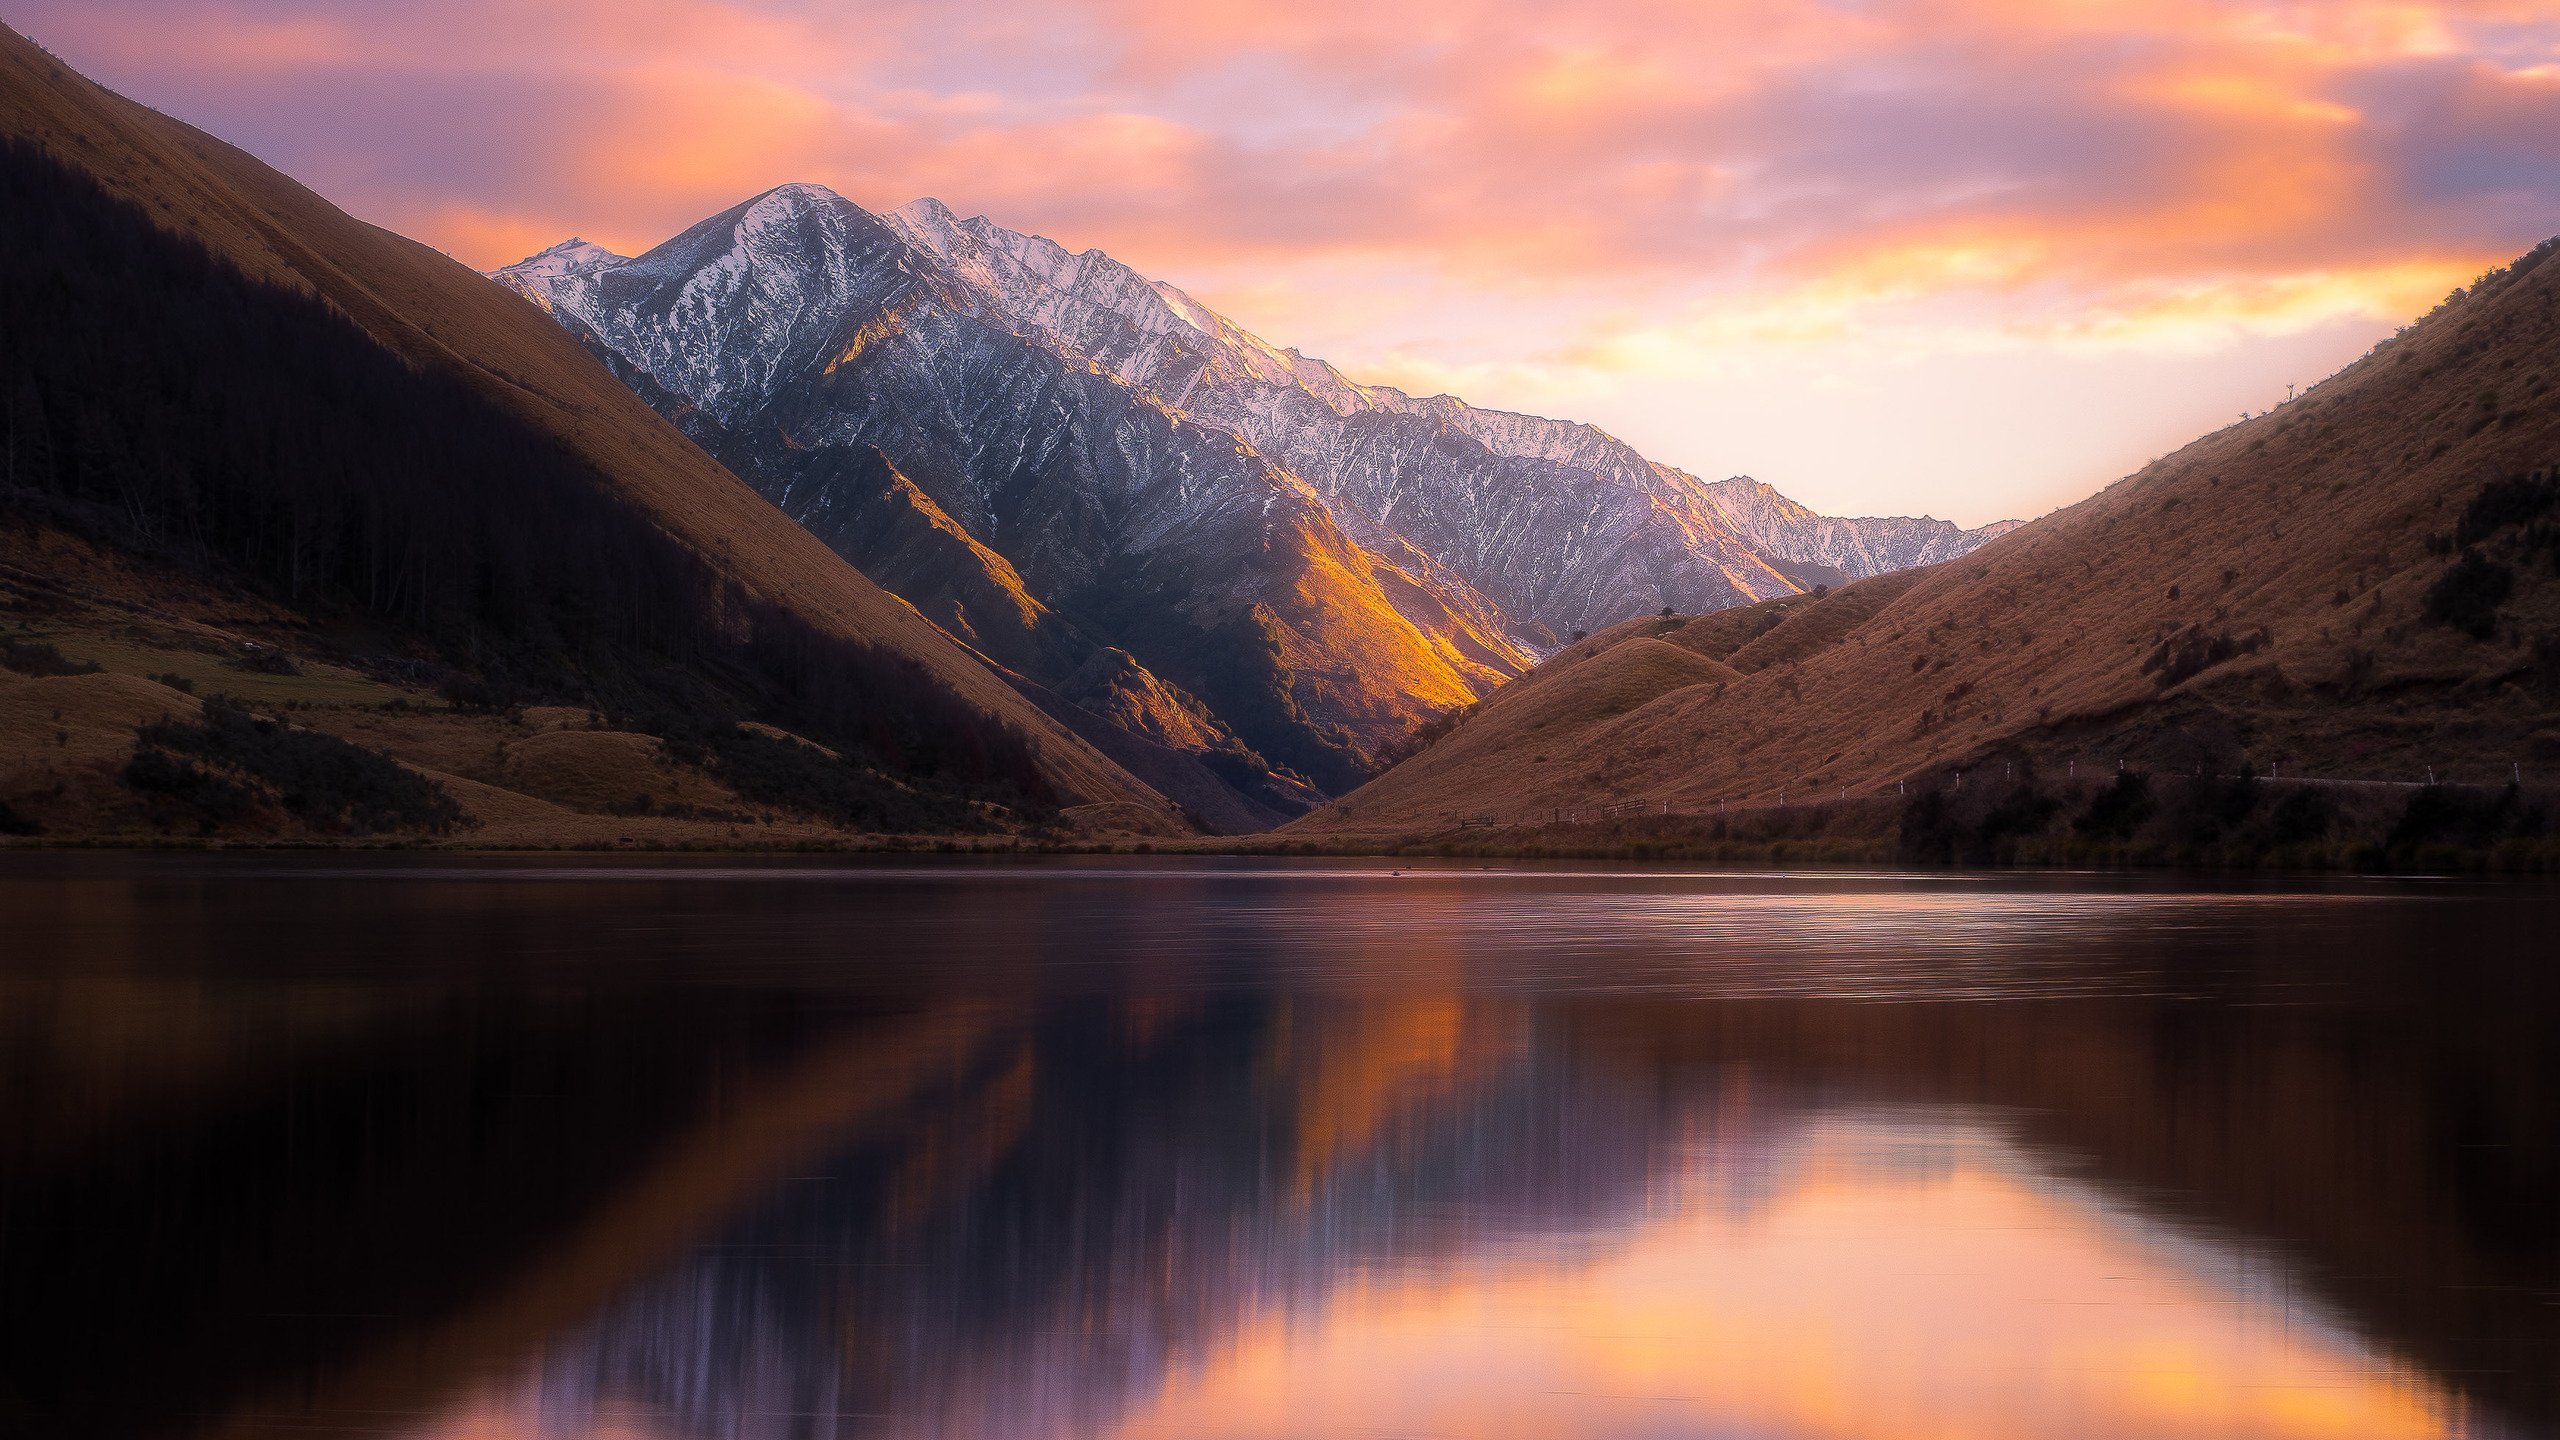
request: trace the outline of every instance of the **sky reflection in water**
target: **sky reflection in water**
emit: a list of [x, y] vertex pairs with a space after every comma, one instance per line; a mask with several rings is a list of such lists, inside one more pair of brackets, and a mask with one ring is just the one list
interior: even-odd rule
[[[1129, 1437], [1454, 1436], [2085, 1436], [2418, 1437], [2476, 1433], [2462, 1401], [2367, 1342], [2264, 1252], [2143, 1215], [2022, 1147], [1999, 1115], [1964, 1106], [1880, 1107], [1774, 1099], [1747, 1068], [1608, 1136], [1651, 1153], [1604, 1156], [1579, 1186], [1481, 1172], [1451, 1184], [1451, 1129], [1555, 1159], [1572, 1155], [1574, 1140], [1520, 1129], [1569, 1125], [1629, 1103], [1629, 1096], [1556, 1093], [1579, 1077], [1499, 1073], [1571, 1060], [1522, 1054], [1524, 1021], [1417, 1003], [1358, 1008], [1324, 1027], [1322, 1055], [1292, 1089], [1297, 1165], [1268, 1173], [1249, 1210], [1217, 1210], [1224, 1248], [1113, 1226], [1128, 1250], [1078, 1257], [1140, 1272], [1057, 1298], [998, 1345], [937, 1347], [908, 1383], [865, 1383], [908, 1335], [853, 1294], [890, 1265], [959, 1279], [977, 1268], [898, 1222], [886, 1246], [816, 1207], [764, 1218], [706, 1248], [510, 1383], [490, 1387], [424, 1433], [445, 1440], [525, 1436], [1110, 1435]], [[985, 1118], [973, 1169], [1001, 1166], [1017, 1132]], [[839, 1294], [782, 1296], [773, 1271], [822, 1271]], [[1467, 1112], [1528, 1101], [1544, 1118]]]
[[[785, 1440], [821, 1436], [2367, 1437], [2551, 1435], [2554, 1285], [2551, 988], [2526, 948], [2551, 912], [2546, 895], [2378, 887], [2221, 893], [2105, 882], [1174, 871], [1125, 876], [991, 870], [771, 875], [530, 873], [86, 876], [37, 896], [0, 883], [0, 904], [64, 960], [0, 973], [0, 1040], [91, 1014], [94, 1054], [57, 1039], [55, 1094], [88, 1094], [102, 1135], [139, 1126], [133, 1039], [248, 1003], [344, 1034], [406, 1033], [417, 1055], [363, 1120], [373, 1145], [448, 1168], [468, 1136], [386, 1122], [467, 1091], [474, 1121], [601, 1146], [598, 1115], [635, 1126], [604, 1182], [573, 1190], [539, 1154], [478, 1167], [450, 1202], [524, 1232], [453, 1247], [458, 1283], [400, 1290], [372, 1330], [320, 1340], [288, 1328], [210, 1380], [221, 1434], [395, 1433], [417, 1440]], [[264, 1308], [393, 1294], [380, 1245], [434, 1246], [434, 1219], [353, 1206], [325, 1273]], [[34, 1166], [21, 1215], [88, 1213], [78, 1143], [17, 1137]], [[293, 1077], [249, 1109], [345, 1089], [346, 1048], [263, 1026]], [[196, 934], [209, 914], [272, 947], [256, 961], [149, 945], [155, 915]], [[302, 1156], [267, 1182], [344, 1208], [349, 1163]], [[205, 1172], [200, 1147], [133, 1167], [147, 1186]], [[217, 1248], [249, 1237], [132, 1202]]]

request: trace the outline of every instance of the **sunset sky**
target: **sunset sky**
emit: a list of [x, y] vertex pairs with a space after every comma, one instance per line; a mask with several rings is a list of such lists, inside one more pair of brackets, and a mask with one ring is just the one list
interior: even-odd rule
[[878, 209], [924, 194], [1075, 247], [1096, 246], [1357, 377], [1597, 423], [1702, 476], [1750, 473], [1832, 513], [1932, 513], [1970, 523], [2045, 511], [2335, 368], [2472, 277], [2560, 229], [2560, 0], [2255, 4], [2172, 0], [1776, 0], [1759, 3], [1106, 0], [1068, 4], [664, 0], [16, 0], [8, 21], [111, 86], [244, 145], [358, 214], [491, 268], [575, 233], [629, 252], [777, 182], [814, 179]]

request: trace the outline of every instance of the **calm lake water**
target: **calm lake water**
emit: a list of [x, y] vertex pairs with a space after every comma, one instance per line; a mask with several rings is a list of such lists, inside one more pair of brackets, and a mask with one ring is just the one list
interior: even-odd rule
[[892, 864], [0, 855], [0, 1435], [394, 1437], [404, 1440], [796, 1440], [800, 1437], [2387, 1437], [2560, 1435], [2560, 892], [2444, 882], [2218, 885], [2154, 878], [1791, 875], [1238, 863]]

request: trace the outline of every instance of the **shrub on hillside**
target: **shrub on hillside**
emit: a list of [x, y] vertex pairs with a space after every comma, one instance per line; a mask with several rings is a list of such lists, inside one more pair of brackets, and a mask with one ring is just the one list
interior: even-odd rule
[[2148, 777], [2138, 772], [2126, 771], [2119, 774], [2111, 784], [2094, 798], [2087, 809], [2073, 821], [2073, 831], [2086, 840], [2126, 842], [2153, 811]]
[[2451, 786], [2428, 785], [2414, 793], [2384, 842], [2395, 861], [2406, 864], [2428, 847], [2457, 847], [2470, 850], [2483, 850], [2508, 835], [2540, 831], [2542, 817], [2524, 804], [2519, 789], [2511, 784], [2493, 795]]
[[250, 647], [229, 663], [232, 667], [249, 673], [293, 677], [302, 674], [299, 666], [288, 653], [277, 647], [258, 645]]
[[2181, 776], [2160, 799], [2157, 832], [2172, 845], [2190, 851], [2216, 844], [2248, 821], [2257, 808], [2262, 789], [2252, 769], [2244, 764], [2238, 776], [2229, 778], [2210, 772]]
[[1896, 854], [1903, 863], [1919, 865], [1953, 865], [1964, 829], [1946, 792], [1932, 788], [1909, 797], [1902, 809], [1897, 830]]
[[1424, 751], [1452, 732], [1472, 710], [1472, 706], [1451, 705], [1437, 710], [1427, 719], [1414, 723], [1404, 736], [1383, 748], [1378, 755], [1377, 768], [1380, 773]]
[[2157, 645], [2141, 667], [2143, 673], [2155, 674], [2158, 688], [2166, 690], [2210, 668], [2261, 649], [2270, 641], [2271, 633], [2263, 627], [2236, 637], [2228, 628], [2209, 633], [2200, 625], [2191, 625]]
[[1896, 855], [1903, 863], [1990, 865], [2014, 861], [2019, 843], [2047, 830], [2061, 803], [2038, 788], [2031, 772], [2017, 784], [1995, 794], [1987, 785], [1965, 793], [1933, 788], [1908, 797], [1901, 810], [1896, 835]]
[[92, 662], [74, 662], [51, 643], [0, 638], [0, 667], [23, 674], [40, 677], [80, 675], [99, 673], [102, 667]]
[[438, 696], [455, 709], [470, 713], [492, 713], [508, 709], [508, 694], [485, 677], [456, 670], [447, 675], [436, 688]]
[[2513, 570], [2506, 564], [2488, 558], [2476, 549], [2466, 549], [2428, 591], [2423, 615], [2431, 623], [2455, 628], [2477, 639], [2485, 639], [2495, 632], [2498, 608], [2511, 596], [2514, 586]]
[[2275, 805], [2269, 819], [2269, 837], [2277, 846], [2307, 845], [2327, 838], [2337, 819], [2337, 804], [2330, 795], [2315, 786], [2296, 786]]
[[1996, 803], [1980, 824], [1976, 836], [1977, 849], [1985, 863], [2006, 858], [2001, 852], [2005, 842], [2035, 835], [2044, 831], [2061, 808], [2060, 801], [2042, 791], [2030, 779], [2011, 790]]
[[193, 761], [175, 756], [164, 750], [146, 747], [138, 750], [121, 773], [121, 782], [136, 792], [175, 803], [193, 816], [202, 833], [210, 834], [220, 825], [240, 818], [255, 808], [256, 794], [232, 779], [208, 772]]
[[658, 726], [670, 756], [706, 768], [740, 796], [755, 803], [816, 817], [849, 829], [877, 833], [984, 832], [998, 828], [982, 807], [944, 789], [921, 789], [900, 783], [878, 770], [805, 743], [736, 726], [692, 726], [679, 724]]
[[2560, 504], [2560, 478], [2544, 471], [2492, 480], [2483, 485], [2468, 504], [2454, 532], [2455, 545], [2470, 547], [2502, 530], [2532, 522]]
[[218, 697], [205, 701], [201, 723], [189, 724], [167, 719], [139, 728], [140, 747], [124, 778], [134, 789], [173, 795], [215, 819], [231, 819], [246, 808], [250, 792], [224, 777], [203, 772], [196, 760], [236, 771], [273, 790], [282, 809], [315, 831], [359, 835], [405, 830], [445, 833], [460, 819], [460, 808], [439, 786], [382, 753], [316, 731], [297, 729]]

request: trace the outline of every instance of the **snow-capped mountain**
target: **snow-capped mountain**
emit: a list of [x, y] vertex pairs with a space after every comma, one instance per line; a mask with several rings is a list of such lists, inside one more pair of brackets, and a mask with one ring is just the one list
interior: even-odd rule
[[1988, 536], [1932, 521], [1830, 520], [1748, 482], [1703, 483], [1588, 425], [1495, 411], [1354, 381], [1324, 362], [1266, 342], [1190, 297], [1093, 249], [1078, 253], [923, 199], [877, 216], [821, 187], [793, 184], [757, 197], [631, 259], [574, 239], [496, 274], [585, 340], [639, 392], [847, 557], [1059, 705], [1234, 776], [1269, 761], [1252, 803], [1285, 807], [1292, 772], [1336, 788], [1430, 712], [1474, 699], [1567, 635], [1661, 608], [1707, 611], [1954, 554]]
[[1662, 606], [1697, 612], [1792, 591], [1807, 574], [1850, 580], [1954, 557], [2008, 528], [2008, 523], [1971, 532], [1934, 519], [1823, 517], [1750, 480], [1710, 483], [1648, 459], [1596, 426], [1473, 407], [1449, 395], [1423, 397], [1351, 380], [1327, 363], [1269, 344], [1173, 286], [1147, 278], [1096, 249], [1077, 253], [924, 198], [886, 217], [981, 291], [990, 317], [1043, 336], [1202, 421], [1228, 428], [1320, 490], [1348, 531], [1366, 542], [1403, 541], [1431, 557], [1498, 607], [1514, 634], [1536, 646]]
[[1145, 716], [1118, 728], [1197, 760], [1268, 808], [1285, 809], [1307, 780], [1330, 790], [1356, 782], [1376, 753], [1433, 711], [1470, 701], [1527, 663], [1492, 608], [1416, 553], [1365, 547], [1347, 536], [1317, 492], [1224, 429], [1204, 425], [998, 309], [985, 289], [895, 226], [816, 186], [787, 186], [734, 208], [631, 260], [587, 249], [554, 251], [500, 274], [603, 355], [641, 393], [828, 543], [1033, 687], [1094, 717]]
[[1798, 586], [1725, 526], [1688, 477], [1665, 472], [1597, 427], [1471, 407], [1448, 396], [1417, 398], [1390, 387], [1359, 384], [1325, 363], [1267, 343], [1171, 285], [1153, 281], [1097, 250], [1077, 253], [925, 200], [892, 211], [891, 221], [981, 291], [988, 316], [1076, 353], [1204, 423], [1230, 430], [1320, 491], [1347, 532], [1368, 545], [1410, 545], [1497, 607], [1512, 635], [1533, 647], [1663, 606], [1698, 612], [1793, 592]]
[[1851, 579], [1934, 564], [1958, 557], [2024, 523], [2009, 519], [1971, 530], [1932, 517], [1830, 517], [1817, 514], [1766, 484], [1746, 476], [1702, 484], [1682, 474], [1687, 484], [1700, 486], [1710, 506], [1761, 552], [1779, 561], [1834, 570]]

